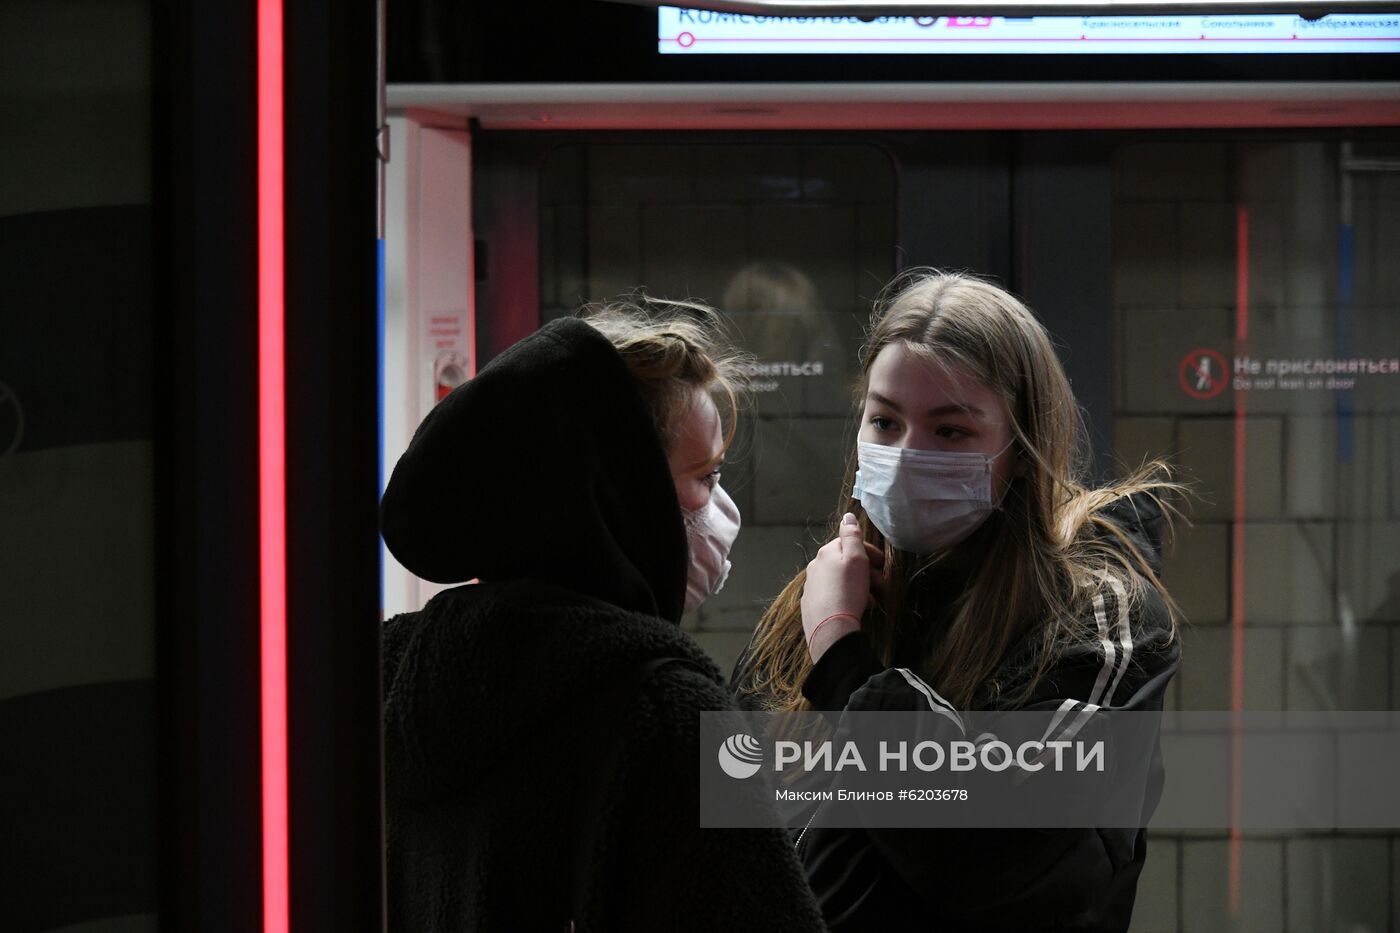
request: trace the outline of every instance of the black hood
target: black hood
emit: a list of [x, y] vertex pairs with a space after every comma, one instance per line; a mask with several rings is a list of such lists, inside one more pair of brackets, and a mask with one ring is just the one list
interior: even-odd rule
[[678, 620], [683, 610], [688, 556], [684, 526], [660, 435], [626, 365], [607, 339], [581, 320], [560, 318], [511, 347], [437, 405], [424, 420], [395, 467], [381, 503], [381, 532], [390, 551], [410, 572], [437, 583], [460, 583], [476, 578], [494, 583], [527, 578], [558, 584], [624, 608]]

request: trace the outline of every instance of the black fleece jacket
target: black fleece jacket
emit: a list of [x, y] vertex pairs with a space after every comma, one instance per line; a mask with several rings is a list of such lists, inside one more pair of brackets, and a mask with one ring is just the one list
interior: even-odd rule
[[[781, 830], [709, 830], [698, 828], [698, 713], [729, 706], [719, 670], [676, 624], [683, 606], [687, 559], [684, 529], [661, 442], [628, 371], [610, 344], [586, 324], [570, 319], [554, 322], [499, 357], [430, 413], [395, 470], [381, 507], [385, 541], [407, 569], [438, 582], [483, 580], [439, 593], [422, 610], [390, 619], [383, 636], [390, 929], [404, 931], [563, 931], [572, 920], [578, 930], [810, 931], [823, 926], [790, 845]], [[637, 688], [634, 672], [653, 658], [680, 658]]]
[[[799, 853], [831, 931], [901, 931], [1122, 933], [1129, 928], [1137, 882], [1147, 855], [1144, 829], [849, 829], [823, 826], [819, 809], [801, 837]], [[1028, 700], [1014, 709], [1062, 711], [1064, 728], [1082, 728], [1096, 710], [1161, 710], [1164, 693], [1179, 664], [1179, 644], [1170, 637], [1170, 620], [1164, 600], [1149, 586], [1138, 603], [1127, 600], [1120, 580], [1108, 583], [1084, 610], [1081, 626], [1094, 637], [1060, 651]], [[835, 642], [812, 668], [801, 689], [817, 710], [910, 711], [953, 707], [911, 670], [916, 659], [897, 656], [891, 665], [882, 664], [864, 633], [856, 631]], [[1158, 573], [1163, 519], [1159, 508], [1145, 495], [1119, 499], [1103, 513], [1128, 535]], [[1154, 743], [1148, 781], [1142, 800], [1142, 826], [1146, 824], [1160, 797], [1163, 775], [1159, 748]], [[746, 656], [739, 658], [733, 684], [745, 706], [756, 708], [762, 701], [746, 689], [753, 676]], [[933, 716], [950, 738], [964, 738], [952, 718]], [[988, 700], [978, 708], [1012, 709]], [[1014, 661], [1000, 680], [1014, 679]]]

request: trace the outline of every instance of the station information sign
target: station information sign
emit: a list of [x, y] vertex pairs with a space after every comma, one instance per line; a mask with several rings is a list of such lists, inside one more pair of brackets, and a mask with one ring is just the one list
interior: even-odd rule
[[950, 17], [920, 16], [881, 16], [867, 22], [851, 16], [754, 15], [660, 7], [658, 27], [658, 52], [671, 55], [735, 54], [909, 55], [966, 54], [1335, 54], [1400, 52], [1400, 14], [1335, 14], [1312, 20], [1293, 15]]

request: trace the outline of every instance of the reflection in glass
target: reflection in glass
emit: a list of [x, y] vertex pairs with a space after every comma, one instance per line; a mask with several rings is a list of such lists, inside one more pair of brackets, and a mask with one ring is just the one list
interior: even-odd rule
[[[1230, 709], [1237, 690], [1245, 709], [1395, 709], [1400, 698], [1400, 470], [1400, 204], [1400, 145], [1393, 141], [1156, 142], [1120, 149], [1114, 164], [1115, 327], [1118, 339], [1114, 446], [1128, 467], [1147, 456], [1168, 455], [1201, 494], [1167, 559], [1166, 580], [1188, 616], [1175, 701], [1182, 709]], [[1275, 837], [1177, 840], [1178, 865], [1149, 859], [1141, 889], [1173, 906], [1166, 922], [1144, 917], [1133, 929], [1393, 929], [1393, 881], [1375, 866], [1395, 839]], [[1227, 364], [1229, 381], [1196, 381], [1202, 356]], [[1163, 852], [1173, 837], [1153, 842]]]
[[894, 173], [888, 157], [876, 147], [848, 145], [572, 144], [555, 149], [544, 163], [540, 181], [540, 287], [543, 319], [568, 314], [581, 303], [640, 288], [657, 297], [702, 300], [730, 314], [738, 340], [752, 354], [753, 406], [742, 420], [724, 472], [724, 483], [743, 513], [743, 528], [732, 556], [734, 568], [724, 590], [685, 622], [726, 671], [746, 641], [763, 608], [814, 552], [834, 506], [833, 483], [844, 467], [857, 353], [872, 294], [894, 273]]

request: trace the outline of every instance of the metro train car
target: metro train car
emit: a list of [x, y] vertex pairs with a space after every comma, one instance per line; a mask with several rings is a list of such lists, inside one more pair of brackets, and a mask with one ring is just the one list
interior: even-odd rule
[[[422, 419], [511, 345], [587, 303], [630, 293], [710, 304], [727, 316], [748, 359], [749, 397], [723, 476], [743, 519], [727, 585], [680, 625], [728, 673], [766, 607], [823, 544], [852, 437], [852, 394], [872, 303], [892, 277], [910, 267], [973, 271], [1024, 299], [1052, 334], [1089, 431], [1088, 472], [1103, 481], [1162, 457], [1191, 488], [1162, 572], [1185, 620], [1167, 714], [1220, 713], [1226, 723], [1304, 712], [1377, 715], [1400, 708], [1400, 10], [1395, 2], [1067, 2], [783, 4], [722, 0], [692, 8], [610, 0], [538, 5], [442, 0], [226, 4], [50, 1], [0, 8], [0, 34], [13, 38], [2, 93], [14, 116], [1, 221], [9, 296], [0, 351], [0, 785], [6, 796], [0, 929], [22, 931], [386, 929], [380, 625], [445, 589], [404, 569], [379, 539], [378, 497]], [[1400, 816], [1378, 806], [1279, 826], [1246, 817], [1271, 780], [1236, 763], [1217, 775], [1226, 808], [1209, 820], [1180, 817], [1201, 787], [1173, 782], [1169, 755], [1162, 825], [1153, 824], [1130, 931], [1400, 931]], [[470, 516], [442, 514], [447, 533], [471, 534]]]

